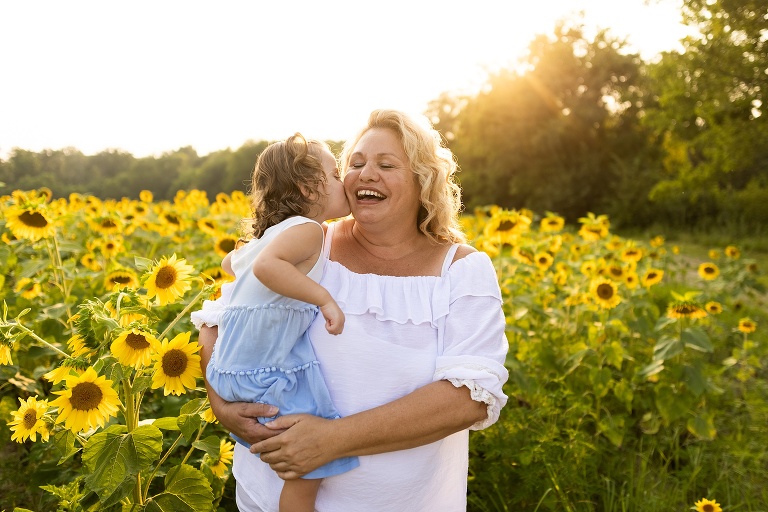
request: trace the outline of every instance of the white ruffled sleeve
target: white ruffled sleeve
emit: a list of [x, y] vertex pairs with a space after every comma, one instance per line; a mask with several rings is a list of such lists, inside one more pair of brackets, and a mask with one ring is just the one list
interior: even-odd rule
[[434, 381], [447, 380], [457, 387], [465, 386], [469, 388], [472, 399], [487, 404], [487, 417], [469, 428], [473, 430], [484, 429], [497, 421], [501, 409], [508, 401], [501, 388], [508, 378], [508, 371], [504, 365], [508, 350], [501, 296], [495, 270], [491, 261], [485, 253], [473, 253], [453, 263], [447, 274], [450, 279], [450, 293], [443, 328], [443, 352], [437, 357]]
[[220, 289], [221, 293], [220, 297], [215, 300], [205, 300], [201, 309], [191, 313], [190, 318], [192, 323], [198, 330], [204, 325], [211, 327], [218, 326], [220, 318], [225, 306], [229, 304], [234, 284], [233, 282], [227, 282], [222, 285]]

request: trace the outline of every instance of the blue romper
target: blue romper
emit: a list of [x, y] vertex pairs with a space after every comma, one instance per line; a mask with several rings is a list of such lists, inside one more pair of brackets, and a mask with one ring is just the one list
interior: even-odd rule
[[[279, 234], [291, 227], [308, 222], [317, 223], [304, 217], [296, 216], [287, 219], [267, 229], [261, 238], [252, 240], [232, 254], [231, 263], [235, 275], [230, 302], [224, 307], [219, 322], [218, 338], [206, 372], [206, 379], [218, 395], [228, 401], [257, 402], [279, 406], [279, 415], [306, 413], [329, 419], [336, 419], [340, 417], [333, 404], [307, 333], [308, 328], [319, 312], [316, 306], [277, 294], [262, 284], [252, 272], [252, 265], [257, 255]], [[343, 473], [360, 465], [356, 456], [335, 460], [307, 474], [303, 478], [323, 478]], [[326, 259], [322, 253], [307, 276], [317, 282], [321, 280]], [[273, 418], [259, 418], [260, 422], [264, 423]], [[248, 445], [235, 437], [238, 442]]]

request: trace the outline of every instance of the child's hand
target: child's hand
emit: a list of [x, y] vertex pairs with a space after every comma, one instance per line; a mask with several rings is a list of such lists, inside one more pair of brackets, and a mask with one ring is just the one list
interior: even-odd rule
[[336, 302], [333, 301], [320, 307], [321, 312], [326, 321], [325, 326], [329, 334], [337, 335], [341, 333], [343, 330], [345, 319], [344, 314]]

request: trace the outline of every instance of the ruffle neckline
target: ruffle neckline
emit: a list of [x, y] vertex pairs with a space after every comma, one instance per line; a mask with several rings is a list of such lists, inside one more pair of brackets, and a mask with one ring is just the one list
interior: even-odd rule
[[[474, 252], [453, 263], [442, 276], [389, 276], [374, 274], [362, 274], [351, 271], [339, 263], [331, 260], [327, 260], [322, 283], [337, 301], [346, 314], [358, 315], [373, 314], [379, 321], [392, 321], [399, 324], [413, 323], [418, 324], [430, 323], [433, 328], [437, 327], [440, 319], [448, 314], [451, 303], [463, 296], [489, 296], [501, 299], [494, 268], [486, 253]], [[494, 276], [480, 276], [486, 272], [493, 272]]]

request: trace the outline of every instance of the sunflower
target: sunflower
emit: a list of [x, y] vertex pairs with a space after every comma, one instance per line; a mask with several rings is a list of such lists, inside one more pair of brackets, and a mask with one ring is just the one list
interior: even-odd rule
[[638, 286], [639, 282], [639, 277], [637, 273], [633, 271], [626, 273], [624, 278], [624, 282], [626, 286], [630, 289], [634, 289]]
[[228, 254], [234, 250], [238, 241], [238, 238], [230, 235], [223, 235], [216, 240], [214, 247], [216, 253], [223, 258]]
[[533, 259], [537, 267], [541, 270], [545, 270], [549, 268], [552, 264], [554, 260], [551, 254], [544, 252], [535, 254]]
[[93, 253], [89, 252], [81, 257], [80, 262], [83, 266], [93, 271], [98, 271], [102, 270], [102, 266]]
[[151, 333], [135, 328], [122, 332], [110, 346], [112, 352], [121, 364], [138, 369], [151, 363], [152, 355], [152, 348], [157, 340]]
[[648, 269], [641, 279], [641, 282], [644, 287], [649, 288], [654, 285], [658, 283], [662, 280], [664, 274], [664, 270], [652, 268]]
[[700, 277], [706, 280], [712, 280], [716, 279], [719, 275], [720, 271], [718, 267], [714, 263], [706, 262], [699, 265], [698, 269], [698, 273]]
[[606, 215], [595, 215], [591, 212], [589, 212], [586, 217], [579, 218], [579, 221], [582, 225], [578, 232], [578, 233], [584, 240], [591, 241], [596, 241], [605, 238], [609, 235], [610, 222]]
[[540, 224], [540, 232], [557, 232], [562, 230], [565, 222], [564, 218], [554, 214], [548, 212], [545, 218], [541, 219]]
[[721, 506], [715, 501], [704, 498], [700, 500], [695, 503], [696, 512], [722, 512]]
[[590, 287], [590, 294], [594, 301], [604, 309], [611, 309], [618, 305], [621, 301], [621, 299], [617, 293], [617, 285], [612, 281], [603, 277], [599, 277], [593, 281]]
[[232, 464], [234, 452], [234, 444], [222, 438], [220, 441], [220, 446], [219, 457], [215, 460], [209, 457], [205, 458], [213, 474], [220, 478], [224, 478], [228, 466]]
[[515, 242], [519, 235], [528, 231], [531, 222], [530, 218], [514, 210], [499, 210], [489, 220], [484, 228], [484, 234], [488, 239], [500, 244], [505, 243], [511, 244]]
[[200, 366], [200, 357], [197, 353], [201, 347], [196, 343], [189, 343], [191, 332], [185, 332], [176, 336], [170, 342], [166, 339], [161, 342], [155, 341], [154, 345], [155, 351], [153, 355], [154, 365], [154, 373], [152, 379], [152, 390], [164, 386], [164, 395], [172, 394], [179, 395], [196, 386], [196, 379], [203, 376]]
[[617, 251], [624, 246], [625, 243], [623, 239], [617, 235], [613, 235], [610, 240], [606, 242], [606, 248], [612, 251]]
[[209, 235], [213, 236], [217, 235], [218, 231], [217, 224], [213, 219], [206, 217], [197, 220], [197, 225], [200, 230]]
[[623, 251], [621, 255], [621, 259], [626, 262], [632, 261], [636, 263], [640, 261], [644, 254], [643, 250], [641, 248], [633, 247], [628, 247]]
[[597, 263], [593, 260], [585, 260], [580, 266], [580, 272], [584, 275], [588, 277], [594, 276], [597, 271]]
[[755, 332], [756, 328], [757, 328], [757, 324], [749, 318], [743, 318], [739, 320], [738, 329], [741, 332], [746, 334]]
[[724, 252], [727, 257], [733, 259], [737, 259], [741, 256], [741, 252], [740, 251], [736, 246], [730, 245], [725, 248]]
[[8, 423], [13, 433], [11, 440], [21, 443], [29, 439], [35, 443], [37, 434], [39, 433], [42, 441], [48, 441], [49, 437], [49, 431], [47, 423], [42, 419], [48, 409], [48, 403], [46, 399], [38, 402], [36, 397], [30, 397], [25, 401], [19, 397], [20, 404], [20, 408], [16, 411], [12, 413], [13, 420]]
[[130, 269], [120, 268], [109, 272], [105, 277], [105, 286], [109, 291], [116, 287], [121, 289], [127, 287], [133, 289], [137, 289], [139, 285], [139, 279], [136, 273]]
[[11, 346], [5, 344], [0, 341], [0, 364], [5, 365], [13, 365], [11, 350]]
[[708, 257], [713, 260], [715, 260], [719, 258], [720, 256], [720, 254], [718, 250], [714, 249], [710, 249], [708, 252]]
[[71, 374], [73, 368], [62, 364], [62, 365], [44, 374], [43, 378], [55, 385], [64, 380]]
[[50, 405], [59, 408], [59, 413], [56, 423], [66, 422], [64, 427], [74, 432], [80, 432], [92, 429], [98, 426], [102, 427], [109, 418], [116, 416], [121, 404], [117, 393], [112, 387], [112, 381], [98, 375], [93, 368], [89, 367], [80, 375], [64, 377], [67, 389], [53, 393], [60, 395]]
[[139, 197], [141, 201], [147, 203], [151, 203], [153, 200], [153, 194], [151, 191], [147, 190], [143, 190], [139, 192]]
[[34, 242], [44, 238], [49, 238], [55, 235], [55, 226], [44, 206], [29, 206], [13, 205], [4, 210], [4, 216], [6, 220], [6, 226], [17, 239], [27, 239]]
[[650, 243], [651, 247], [657, 248], [665, 244], [665, 239], [663, 236], [659, 235], [652, 238], [649, 243]]
[[709, 314], [714, 315], [720, 314], [723, 310], [722, 306], [719, 302], [715, 301], [710, 301], [705, 304], [704, 308]]
[[669, 305], [667, 312], [668, 317], [677, 319], [682, 318], [691, 318], [695, 319], [707, 317], [707, 311], [693, 301], [684, 300], [682, 301], [676, 301]]
[[88, 223], [92, 230], [105, 236], [112, 235], [118, 235], [123, 231], [124, 224], [120, 218], [115, 214], [108, 214], [106, 215], [96, 215], [93, 217], [88, 219]]
[[71, 354], [71, 357], [77, 358], [85, 355], [89, 355], [92, 353], [91, 349], [87, 346], [83, 337], [78, 334], [74, 334], [68, 341], [67, 344]]
[[114, 259], [119, 253], [125, 252], [125, 248], [123, 238], [120, 236], [114, 236], [108, 239], [104, 239], [99, 242], [99, 248], [102, 254], [107, 260]]
[[212, 409], [213, 408], [208, 407], [210, 408], [205, 409], [201, 414], [203, 420], [208, 423], [214, 423], [218, 422], [218, 420], [215, 415]]
[[39, 297], [43, 295], [40, 283], [36, 282], [27, 277], [19, 279], [14, 288], [14, 292], [29, 300]]
[[191, 285], [189, 281], [190, 274], [195, 270], [192, 266], [187, 264], [185, 259], [181, 258], [177, 259], [175, 252], [170, 258], [164, 257], [154, 266], [150, 270], [144, 277], [144, 283], [147, 289], [147, 298], [151, 298], [156, 297], [156, 303], [161, 306], [171, 303], [183, 296], [185, 292], [191, 289]]
[[624, 267], [614, 263], [611, 263], [600, 273], [616, 281], [623, 281], [627, 273]]

